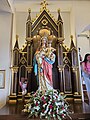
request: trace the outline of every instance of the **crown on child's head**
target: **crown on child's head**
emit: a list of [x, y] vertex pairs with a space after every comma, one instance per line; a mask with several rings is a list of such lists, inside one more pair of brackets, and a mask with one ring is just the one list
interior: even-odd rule
[[41, 42], [47, 42], [48, 40], [48, 38], [46, 34], [43, 34], [45, 35], [41, 38]]

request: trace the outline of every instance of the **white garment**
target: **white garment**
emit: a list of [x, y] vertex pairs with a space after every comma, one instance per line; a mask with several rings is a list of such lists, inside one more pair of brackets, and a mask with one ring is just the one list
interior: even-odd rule
[[90, 92], [90, 75], [87, 75], [87, 74], [83, 72], [82, 74], [85, 82], [87, 91]]
[[[39, 88], [38, 88], [41, 92], [44, 88], [44, 90], [53, 90], [53, 85], [50, 85], [50, 84], [47, 78], [46, 77], [45, 75], [43, 79], [42, 77], [39, 81]], [[40, 81], [41, 80], [43, 81]]]
[[82, 76], [83, 76], [86, 87], [87, 93], [89, 100], [90, 102], [90, 75], [85, 74], [87, 73], [82, 72]]
[[20, 81], [20, 85], [22, 90], [22, 95], [25, 95], [27, 92], [27, 88], [26, 90], [27, 86], [27, 83], [21, 83]]
[[22, 87], [23, 90], [26, 89], [27, 85], [28, 84], [24, 83], [23, 82]]

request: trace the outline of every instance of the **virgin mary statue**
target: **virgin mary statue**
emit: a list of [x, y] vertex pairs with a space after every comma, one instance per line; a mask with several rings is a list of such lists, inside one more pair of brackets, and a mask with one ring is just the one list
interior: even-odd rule
[[53, 89], [52, 74], [52, 65], [55, 61], [55, 56], [54, 51], [56, 50], [52, 47], [51, 46], [51, 42], [52, 41], [48, 40], [47, 36], [43, 36], [41, 39], [41, 45], [39, 49], [39, 50], [36, 51], [34, 57], [34, 64], [35, 62], [34, 66], [34, 70], [35, 74], [38, 78], [39, 82], [39, 88], [37, 88], [41, 91], [44, 91]]

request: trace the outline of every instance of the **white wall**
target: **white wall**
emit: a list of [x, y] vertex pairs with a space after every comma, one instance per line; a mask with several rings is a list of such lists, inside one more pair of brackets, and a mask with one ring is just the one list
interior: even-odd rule
[[10, 82], [10, 75], [9, 77], [10, 73], [10, 68], [9, 70], [10, 64], [10, 46], [11, 32], [11, 15], [10, 13], [0, 12], [0, 29], [1, 27], [0, 32], [0, 70], [5, 70], [5, 87], [4, 89], [0, 89], [0, 107], [2, 107], [5, 103], [6, 105], [6, 101], [7, 99], [9, 94]]
[[[81, 33], [84, 29], [84, 28], [90, 24], [90, 2], [87, 2], [83, 1], [82, 4], [80, 2], [76, 2], [75, 7], [75, 17], [76, 15], [75, 19], [76, 31], [76, 37], [78, 34], [82, 34]], [[81, 53], [83, 59], [84, 57], [84, 55], [89, 52], [90, 53], [89, 39], [88, 39], [85, 37], [77, 37], [77, 47], [80, 47], [81, 49]], [[87, 33], [82, 33], [85, 34], [89, 34]]]
[[27, 18], [27, 13], [25, 12], [19, 12], [17, 13], [16, 14], [16, 34], [19, 35], [19, 41], [18, 39], [19, 47], [19, 48], [23, 48], [21, 47], [25, 44], [26, 32], [26, 23], [25, 25]]

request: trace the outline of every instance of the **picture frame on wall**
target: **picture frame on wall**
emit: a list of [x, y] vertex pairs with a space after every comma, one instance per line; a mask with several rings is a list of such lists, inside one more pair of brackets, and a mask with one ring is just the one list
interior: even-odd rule
[[4, 89], [5, 87], [5, 70], [0, 70], [0, 89]]

